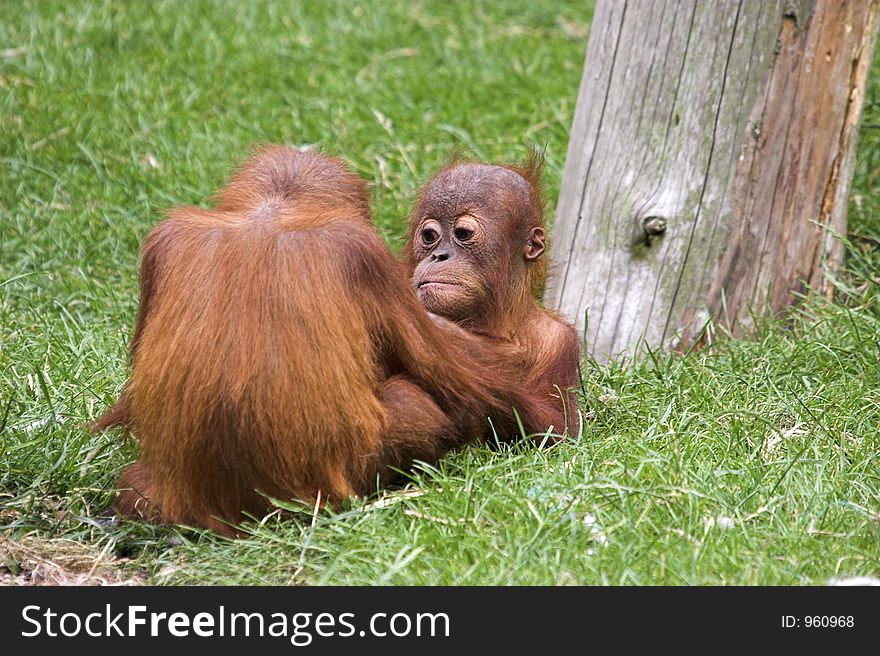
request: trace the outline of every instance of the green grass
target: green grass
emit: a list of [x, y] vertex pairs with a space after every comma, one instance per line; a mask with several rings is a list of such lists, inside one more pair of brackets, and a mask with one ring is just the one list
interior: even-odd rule
[[110, 500], [117, 472], [137, 455], [134, 447], [116, 435], [92, 436], [81, 427], [113, 400], [126, 376], [125, 354], [137, 303], [137, 254], [140, 240], [168, 205], [204, 202], [250, 146], [264, 141], [316, 145], [344, 156], [371, 185], [377, 225], [395, 249], [400, 245], [404, 219], [418, 184], [460, 145], [487, 159], [516, 160], [535, 142], [547, 145], [547, 198], [556, 199], [590, 18], [579, 2], [401, 2], [152, 2], [148, 3], [52, 2], [0, 4], [0, 543], [0, 564], [16, 575], [31, 562], [22, 553], [77, 543], [97, 563], [159, 583], [498, 584], [502, 583], [775, 584], [825, 583], [831, 577], [880, 573], [880, 128], [880, 65], [872, 76], [853, 193], [847, 273], [840, 276], [835, 304], [812, 298], [786, 322], [766, 322], [752, 339], [722, 340], [713, 348], [624, 367], [585, 365], [584, 435], [550, 449], [470, 447], [415, 475], [409, 492], [354, 502], [337, 514], [300, 509], [269, 519], [247, 539], [231, 541], [198, 532], [133, 524], [109, 528], [95, 521]]

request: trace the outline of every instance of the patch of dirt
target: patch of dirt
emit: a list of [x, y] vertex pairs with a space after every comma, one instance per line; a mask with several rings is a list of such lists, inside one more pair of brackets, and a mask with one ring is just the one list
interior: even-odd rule
[[10, 532], [0, 533], [0, 586], [29, 586], [34, 585], [67, 586], [122, 585], [142, 585], [145, 581], [145, 575], [132, 565], [130, 559], [114, 557], [113, 542], [109, 539], [103, 543], [93, 544], [83, 544], [67, 539], [41, 537], [33, 535], [14, 538]]

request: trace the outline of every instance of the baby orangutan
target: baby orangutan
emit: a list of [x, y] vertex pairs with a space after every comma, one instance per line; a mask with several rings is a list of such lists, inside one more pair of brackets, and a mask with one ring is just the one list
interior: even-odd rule
[[453, 322], [471, 334], [480, 335], [509, 350], [521, 378], [552, 414], [555, 433], [576, 432], [577, 407], [571, 389], [579, 382], [580, 340], [574, 327], [555, 314], [539, 306], [534, 297], [546, 280], [545, 223], [539, 183], [543, 162], [534, 154], [526, 166], [503, 166], [478, 163], [454, 163], [441, 170], [423, 188], [410, 219], [410, 245], [408, 249], [408, 268], [419, 299], [427, 311]]
[[372, 226], [365, 184], [337, 158], [273, 145], [258, 152], [238, 169], [211, 209], [175, 208], [146, 238], [142, 249], [140, 306], [130, 350], [131, 377], [117, 403], [93, 425], [98, 429], [121, 425], [131, 430], [139, 442], [141, 458], [123, 472], [114, 506], [118, 513], [161, 523], [184, 523], [235, 535], [246, 513], [260, 517], [271, 505], [266, 497], [339, 502], [352, 495], [367, 495], [417, 460], [434, 462], [448, 450], [471, 440], [518, 432], [512, 408], [517, 408], [528, 431], [542, 431], [554, 420], [541, 399], [518, 380], [520, 367], [504, 350], [451, 326], [438, 326], [419, 303], [401, 266]]

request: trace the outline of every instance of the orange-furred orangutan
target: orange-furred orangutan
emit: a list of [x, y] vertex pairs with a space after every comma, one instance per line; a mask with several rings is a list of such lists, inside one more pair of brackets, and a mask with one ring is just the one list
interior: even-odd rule
[[557, 315], [539, 306], [534, 295], [543, 287], [547, 273], [545, 250], [545, 222], [539, 182], [544, 161], [535, 153], [525, 166], [456, 162], [442, 169], [424, 186], [410, 218], [410, 242], [407, 251], [408, 269], [422, 305], [430, 312], [450, 320], [472, 334], [485, 337], [509, 352], [521, 378], [550, 415], [556, 432], [579, 430], [577, 406], [571, 389], [579, 383], [580, 340], [574, 327]]
[[517, 363], [487, 340], [433, 320], [418, 301], [402, 267], [373, 228], [364, 183], [337, 158], [272, 145], [256, 153], [238, 169], [211, 209], [175, 208], [146, 238], [142, 248], [140, 305], [130, 349], [131, 376], [115, 406], [93, 424], [98, 429], [124, 425], [140, 445], [140, 459], [123, 472], [114, 506], [118, 513], [159, 522], [208, 527], [233, 536], [245, 515], [262, 516], [270, 506], [267, 497], [338, 502], [352, 495], [367, 495], [418, 459], [429, 462], [468, 440], [490, 437], [493, 427], [503, 439], [518, 431], [512, 408], [517, 409], [528, 431], [543, 431], [554, 417], [518, 378]]

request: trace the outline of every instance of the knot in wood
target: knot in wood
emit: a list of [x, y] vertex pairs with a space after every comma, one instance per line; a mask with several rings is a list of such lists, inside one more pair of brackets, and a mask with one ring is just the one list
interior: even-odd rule
[[646, 235], [651, 236], [659, 235], [665, 232], [667, 226], [667, 222], [665, 218], [658, 216], [649, 216], [644, 219], [643, 224], [643, 228]]

